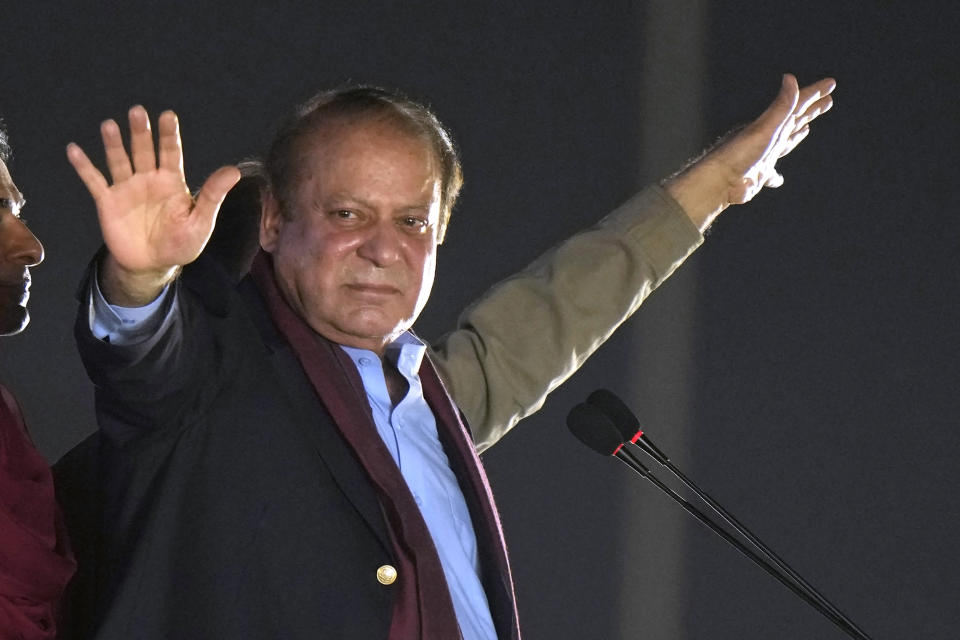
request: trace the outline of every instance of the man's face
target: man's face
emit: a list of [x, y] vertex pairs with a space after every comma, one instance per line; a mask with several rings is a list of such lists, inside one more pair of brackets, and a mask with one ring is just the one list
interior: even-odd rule
[[284, 218], [275, 199], [266, 198], [261, 230], [261, 245], [273, 255], [278, 284], [288, 302], [315, 331], [337, 343], [371, 350], [382, 355], [384, 347], [412, 325], [428, 298], [434, 280], [440, 200], [438, 173], [429, 145], [386, 122], [375, 120], [330, 124], [307, 140], [298, 161], [299, 175], [289, 201], [290, 214]]
[[0, 335], [8, 335], [18, 333], [27, 325], [29, 318], [26, 306], [29, 295], [30, 276], [28, 267], [36, 265], [43, 260], [44, 252], [41, 244], [19, 217], [20, 210], [25, 200], [13, 182], [5, 163], [0, 161]]

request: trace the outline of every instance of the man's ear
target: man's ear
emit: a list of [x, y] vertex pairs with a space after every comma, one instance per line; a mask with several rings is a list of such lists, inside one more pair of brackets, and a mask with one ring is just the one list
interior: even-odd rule
[[259, 237], [261, 247], [269, 253], [273, 252], [276, 246], [280, 228], [284, 222], [280, 205], [270, 189], [264, 189], [261, 195], [261, 215]]

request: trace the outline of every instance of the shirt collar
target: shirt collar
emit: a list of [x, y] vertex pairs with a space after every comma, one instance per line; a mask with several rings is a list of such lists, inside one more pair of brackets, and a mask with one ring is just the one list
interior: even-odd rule
[[[421, 365], [427, 346], [409, 330], [403, 333], [386, 347], [385, 356], [397, 369], [404, 377], [415, 377]], [[378, 354], [366, 349], [339, 345], [347, 353], [359, 368], [361, 362], [366, 365], [367, 360], [379, 360]]]

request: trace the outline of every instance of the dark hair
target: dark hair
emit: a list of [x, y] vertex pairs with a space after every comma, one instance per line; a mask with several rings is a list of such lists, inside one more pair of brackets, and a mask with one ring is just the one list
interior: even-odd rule
[[2, 161], [6, 164], [9, 160], [12, 152], [8, 139], [8, 135], [6, 129], [5, 124], [0, 118], [0, 161]]
[[296, 162], [300, 142], [320, 130], [335, 118], [366, 118], [387, 120], [402, 131], [424, 139], [430, 146], [440, 168], [440, 182], [441, 196], [438, 241], [442, 243], [449, 221], [451, 212], [462, 185], [462, 172], [459, 156], [450, 133], [429, 108], [396, 92], [369, 85], [351, 85], [319, 93], [298, 108], [279, 127], [264, 161], [264, 171], [268, 189], [280, 206], [284, 215], [289, 215], [288, 205], [297, 179]]

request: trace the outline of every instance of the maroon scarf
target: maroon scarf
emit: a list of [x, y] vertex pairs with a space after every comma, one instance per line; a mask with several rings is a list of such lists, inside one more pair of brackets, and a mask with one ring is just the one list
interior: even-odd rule
[[[393, 640], [434, 640], [460, 638], [460, 631], [440, 561], [427, 526], [404, 479], [377, 432], [362, 383], [353, 363], [342, 349], [318, 335], [287, 304], [276, 285], [270, 256], [261, 251], [252, 263], [251, 274], [266, 303], [275, 324], [294, 351], [305, 373], [345, 439], [356, 455], [377, 492], [385, 515], [397, 559], [398, 580], [393, 585], [397, 590], [389, 638]], [[475, 527], [484, 573], [484, 582], [498, 634], [503, 638], [519, 638], [512, 583], [502, 531], [488, 482], [467, 431], [433, 366], [425, 359], [420, 372], [425, 397], [436, 418], [440, 439], [469, 506]]]
[[76, 568], [67, 541], [64, 526], [55, 502], [52, 477], [49, 467], [31, 443], [18, 407], [11, 394], [0, 386], [0, 514], [0, 637], [28, 640], [52, 640], [56, 634], [56, 623], [65, 587]]

